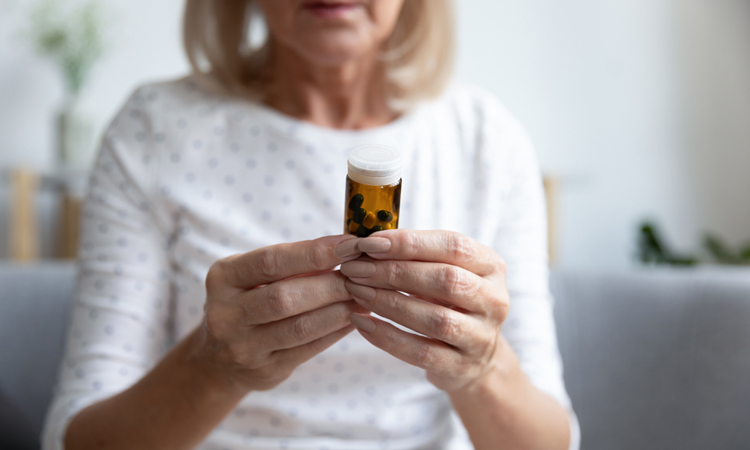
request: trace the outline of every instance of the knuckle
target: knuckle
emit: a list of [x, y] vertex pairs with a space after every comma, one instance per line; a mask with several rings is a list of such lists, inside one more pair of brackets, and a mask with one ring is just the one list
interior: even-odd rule
[[418, 254], [421, 246], [421, 241], [419, 236], [417, 233], [410, 231], [404, 231], [401, 237], [401, 245], [403, 253], [409, 257], [413, 257]]
[[416, 351], [416, 358], [417, 364], [423, 367], [433, 367], [437, 366], [436, 362], [437, 358], [436, 353], [434, 349], [431, 345], [425, 343], [419, 346]]
[[450, 265], [443, 265], [441, 271], [441, 277], [442, 281], [441, 286], [444, 294], [449, 297], [457, 296], [467, 294], [473, 290], [473, 285], [468, 278], [467, 273], [458, 267]]
[[407, 269], [405, 264], [401, 262], [395, 261], [391, 261], [387, 263], [386, 270], [385, 282], [390, 286], [399, 286], [405, 278]]
[[509, 314], [510, 310], [510, 299], [507, 297], [503, 297], [498, 303], [496, 309], [496, 313], [500, 322], [502, 322], [506, 319]]
[[206, 276], [205, 285], [208, 292], [214, 291], [224, 285], [227, 279], [227, 263], [224, 258], [213, 263], [209, 269]]
[[297, 340], [305, 342], [309, 340], [313, 337], [314, 329], [314, 325], [311, 319], [304, 316], [300, 316], [293, 321], [292, 327], [292, 331], [293, 335]]
[[489, 303], [489, 308], [490, 312], [489, 316], [501, 323], [504, 322], [508, 315], [510, 310], [510, 299], [506, 292], [501, 294], [495, 295]]
[[461, 325], [455, 316], [448, 309], [442, 308], [435, 314], [433, 327], [438, 336], [448, 340], [455, 338], [461, 334]]
[[403, 305], [396, 292], [390, 291], [392, 292], [384, 291], [378, 300], [378, 302], [382, 304], [383, 309], [392, 313], [398, 313], [402, 312], [402, 307]]
[[307, 261], [310, 266], [311, 267], [317, 270], [324, 270], [328, 268], [330, 259], [329, 248], [322, 245], [311, 245], [307, 251], [306, 254]]
[[473, 243], [471, 239], [459, 233], [452, 232], [448, 236], [448, 251], [453, 260], [460, 262], [464, 262], [472, 260], [475, 252]]
[[256, 270], [266, 279], [275, 280], [279, 273], [279, 258], [277, 252], [272, 249], [265, 249], [259, 253], [256, 263]]
[[293, 315], [295, 302], [292, 290], [283, 283], [279, 283], [270, 287], [268, 297], [268, 301], [273, 314], [283, 317]]

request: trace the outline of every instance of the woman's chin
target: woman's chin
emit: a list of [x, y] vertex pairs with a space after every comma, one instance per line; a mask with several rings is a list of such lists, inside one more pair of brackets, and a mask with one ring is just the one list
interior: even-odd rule
[[343, 43], [339, 42], [334, 45], [326, 42], [314, 43], [308, 41], [302, 48], [298, 48], [298, 51], [303, 54], [304, 58], [309, 61], [314, 63], [315, 65], [328, 67], [345, 65], [350, 62], [358, 60], [372, 52], [372, 47], [360, 45], [354, 42], [348, 43]]

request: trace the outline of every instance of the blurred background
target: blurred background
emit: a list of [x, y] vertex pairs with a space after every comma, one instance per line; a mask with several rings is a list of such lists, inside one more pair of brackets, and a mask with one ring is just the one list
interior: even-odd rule
[[[458, 48], [456, 79], [485, 87], [496, 94], [526, 126], [535, 142], [549, 194], [553, 265], [551, 285], [559, 346], [565, 369], [566, 386], [581, 424], [584, 450], [690, 450], [747, 448], [750, 437], [747, 412], [750, 406], [750, 266], [750, 254], [750, 0], [457, 0]], [[38, 8], [55, 0], [0, 0], [0, 343], [0, 449], [35, 450], [56, 377], [75, 280], [75, 264], [59, 261], [75, 253], [77, 219], [89, 163], [105, 126], [138, 84], [183, 76], [189, 69], [181, 48], [180, 25], [183, 0], [59, 0], [61, 10]], [[44, 262], [23, 266], [2, 259]], [[698, 268], [653, 267], [699, 264]]]
[[[643, 221], [654, 221], [674, 252], [703, 258], [705, 233], [722, 238], [731, 249], [740, 249], [750, 238], [750, 2], [741, 0], [461, 0], [457, 2], [459, 46], [456, 79], [489, 88], [526, 125], [536, 145], [544, 173], [557, 181], [555, 208], [556, 264], [563, 267], [619, 270], [639, 264], [639, 230]], [[55, 61], [36, 52], [30, 18], [36, 2], [25, 0], [0, 0], [0, 169], [4, 174], [0, 188], [0, 258], [7, 258], [13, 251], [9, 234], [12, 169], [26, 166], [50, 179], [85, 177], [79, 168], [60, 175], [53, 168], [58, 152], [56, 120], [65, 103], [66, 87]], [[144, 82], [182, 76], [189, 70], [180, 43], [181, 0], [103, 0], [96, 20], [103, 32], [101, 57], [95, 61], [75, 103], [92, 130], [92, 150], [103, 129], [134, 88]], [[41, 246], [35, 251], [43, 257], [60, 256], [60, 192], [45, 188], [45, 180], [35, 197]], [[75, 167], [85, 167], [88, 155], [77, 158]]]

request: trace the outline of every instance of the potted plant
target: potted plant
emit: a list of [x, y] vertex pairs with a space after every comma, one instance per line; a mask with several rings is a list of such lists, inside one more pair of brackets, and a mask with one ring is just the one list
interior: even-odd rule
[[53, 60], [59, 68], [64, 82], [65, 90], [64, 100], [56, 118], [57, 144], [57, 161], [65, 166], [88, 166], [93, 152], [93, 119], [86, 111], [81, 102], [81, 93], [88, 79], [92, 68], [104, 53], [104, 27], [101, 6], [97, 0], [90, 0], [65, 7], [60, 0], [41, 0], [33, 7], [30, 18], [30, 36], [38, 53]]

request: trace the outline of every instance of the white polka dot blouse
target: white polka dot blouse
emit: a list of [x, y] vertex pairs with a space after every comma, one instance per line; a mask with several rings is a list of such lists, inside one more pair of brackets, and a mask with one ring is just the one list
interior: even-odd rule
[[[511, 311], [502, 329], [532, 383], [567, 407], [575, 422], [563, 381], [548, 287], [545, 208], [541, 180], [535, 153], [523, 129], [489, 92], [453, 84], [440, 98], [418, 106], [386, 126], [358, 131], [345, 131], [316, 126], [287, 116], [259, 103], [210, 94], [189, 78], [144, 86], [135, 92], [107, 129], [91, 176], [84, 210], [79, 276], [58, 386], [42, 436], [44, 450], [60, 450], [68, 422], [84, 407], [128, 388], [153, 367], [171, 346], [192, 331], [202, 320], [207, 270], [216, 259], [282, 242], [291, 242], [342, 233], [344, 216], [344, 195], [348, 149], [361, 144], [385, 144], [401, 150], [403, 159], [403, 180], [400, 222], [401, 228], [457, 230], [493, 248], [507, 261]], [[446, 395], [427, 382], [424, 372], [370, 345], [355, 331], [293, 372], [292, 376], [273, 390], [249, 394], [200, 445], [201, 450], [299, 449], [312, 450], [418, 449], [461, 450], [473, 448]]]

